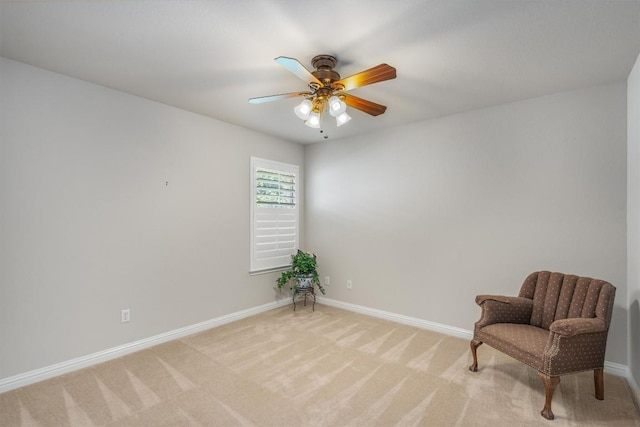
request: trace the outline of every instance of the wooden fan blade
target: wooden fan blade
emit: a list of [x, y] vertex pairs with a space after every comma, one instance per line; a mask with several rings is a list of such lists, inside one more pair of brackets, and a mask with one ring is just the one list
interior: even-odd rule
[[343, 94], [344, 98], [344, 102], [349, 106], [355, 108], [373, 116], [377, 116], [385, 112], [387, 107], [383, 105], [379, 104], [360, 98], [347, 94]]
[[275, 101], [288, 98], [292, 98], [302, 96], [311, 95], [311, 92], [294, 92], [290, 93], [274, 95], [259, 97], [250, 98], [248, 103], [256, 104]]
[[282, 56], [275, 58], [275, 61], [297, 76], [306, 83], [314, 82], [321, 86], [322, 86], [322, 82], [318, 79], [297, 60], [293, 58], [283, 57]]
[[345, 91], [379, 82], [396, 78], [396, 69], [386, 64], [381, 64], [372, 68], [342, 79], [331, 84], [334, 88], [339, 85], [344, 86]]

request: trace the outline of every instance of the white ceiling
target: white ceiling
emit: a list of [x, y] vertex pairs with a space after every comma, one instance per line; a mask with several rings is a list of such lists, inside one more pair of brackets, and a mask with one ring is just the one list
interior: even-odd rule
[[294, 57], [311, 70], [310, 58], [318, 54], [333, 54], [339, 61], [336, 70], [344, 77], [385, 62], [397, 68], [397, 79], [352, 90], [352, 94], [388, 106], [387, 112], [375, 118], [350, 108], [352, 121], [338, 129], [328, 116], [322, 126], [331, 140], [412, 122], [576, 88], [625, 80], [640, 52], [640, 0], [324, 0], [320, 1], [286, 0], [134, 1], [39, 1], [1, 2], [0, 7], [0, 55], [9, 58], [160, 102], [288, 140], [305, 143], [323, 141], [321, 133], [305, 126], [292, 112], [298, 98], [256, 105], [246, 102], [251, 97], [307, 90], [306, 84], [272, 60], [278, 56]]

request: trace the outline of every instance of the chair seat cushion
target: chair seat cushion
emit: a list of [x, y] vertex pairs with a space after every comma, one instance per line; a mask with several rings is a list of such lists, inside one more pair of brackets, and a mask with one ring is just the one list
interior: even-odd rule
[[543, 364], [543, 355], [549, 336], [549, 331], [535, 326], [524, 324], [502, 323], [496, 323], [482, 328], [477, 332], [477, 336], [481, 341], [502, 352], [538, 370], [542, 370]]

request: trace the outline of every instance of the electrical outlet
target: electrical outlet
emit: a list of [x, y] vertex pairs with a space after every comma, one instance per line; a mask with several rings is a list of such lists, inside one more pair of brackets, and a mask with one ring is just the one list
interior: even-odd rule
[[352, 280], [347, 280], [346, 285], [347, 289], [352, 289]]
[[325, 276], [324, 281], [324, 285], [330, 285], [330, 278], [329, 276]]
[[130, 309], [125, 309], [121, 310], [121, 321], [122, 323], [131, 321], [130, 320]]

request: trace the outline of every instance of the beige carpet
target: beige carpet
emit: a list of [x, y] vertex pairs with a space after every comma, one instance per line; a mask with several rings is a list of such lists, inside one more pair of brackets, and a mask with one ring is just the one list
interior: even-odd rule
[[468, 372], [470, 358], [467, 341], [318, 304], [314, 313], [308, 305], [293, 312], [291, 305], [165, 344], [109, 362], [0, 395], [0, 426], [400, 426], [640, 426], [640, 420], [624, 378], [605, 374], [605, 401], [594, 399], [592, 373], [564, 376], [554, 396], [553, 409], [557, 420], [547, 422], [539, 414], [543, 404], [543, 388], [536, 372], [486, 346], [479, 347], [479, 373]]

